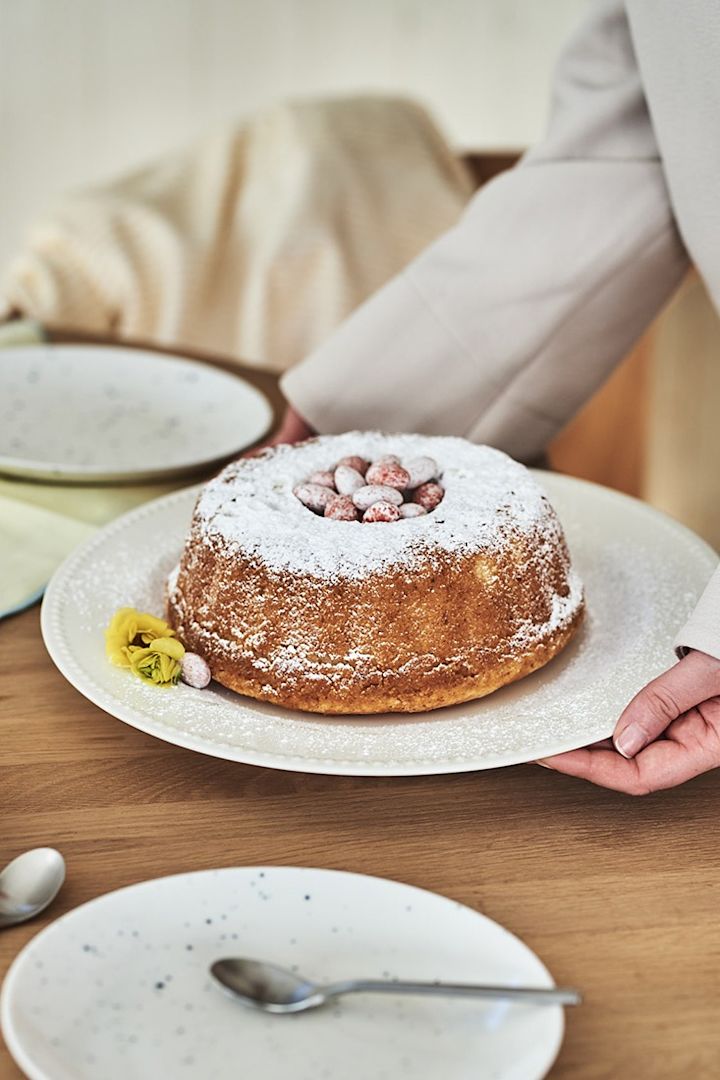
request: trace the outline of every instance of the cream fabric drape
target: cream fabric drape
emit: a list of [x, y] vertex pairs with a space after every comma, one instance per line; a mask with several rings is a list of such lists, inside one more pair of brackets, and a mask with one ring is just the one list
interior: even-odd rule
[[13, 309], [46, 323], [228, 354], [282, 372], [323, 341], [340, 321], [458, 218], [474, 185], [423, 108], [403, 99], [361, 97], [281, 104], [243, 125], [209, 136], [191, 148], [101, 186], [66, 196], [32, 225], [26, 249], [9, 265], [0, 289], [0, 317]]

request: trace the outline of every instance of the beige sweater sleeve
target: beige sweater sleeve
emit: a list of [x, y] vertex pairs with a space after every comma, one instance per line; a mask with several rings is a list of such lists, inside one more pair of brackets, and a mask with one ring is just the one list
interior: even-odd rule
[[482, 189], [460, 221], [339, 327], [316, 352], [284, 377], [283, 389], [295, 408], [320, 432], [337, 432], [355, 427], [456, 434], [498, 446], [520, 459], [532, 459], [604, 380], [678, 284], [688, 264], [676, 229], [622, 3], [602, 0], [572, 40], [558, 64], [549, 137], [517, 166]]
[[718, 568], [707, 586], [696, 607], [675, 640], [675, 649], [678, 656], [683, 656], [693, 648], [720, 659], [720, 568]]
[[[336, 432], [355, 427], [457, 434], [495, 445], [521, 459], [532, 459], [603, 381], [680, 282], [689, 262], [677, 231], [622, 4], [616, 0], [602, 0], [567, 46], [558, 66], [548, 138], [516, 167], [481, 190], [459, 223], [349, 318], [314, 354], [284, 377], [283, 389], [296, 409], [320, 432]], [[676, 642], [679, 653], [693, 647], [720, 658], [720, 574], [718, 570]]]

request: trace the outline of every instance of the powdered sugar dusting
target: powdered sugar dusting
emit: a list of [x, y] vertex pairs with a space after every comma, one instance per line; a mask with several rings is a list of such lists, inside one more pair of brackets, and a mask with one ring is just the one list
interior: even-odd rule
[[[256, 695], [277, 703], [302, 702], [307, 710], [323, 712], [427, 709], [431, 704], [486, 690], [494, 672], [501, 673], [494, 684], [509, 681], [521, 665], [530, 670], [550, 658], [537, 650], [571, 628], [583, 603], [578, 575], [571, 575], [562, 529], [546, 497], [527, 469], [495, 450], [458, 439], [354, 432], [344, 436], [320, 438], [307, 445], [284, 447], [228, 467], [201, 494], [177, 583], [169, 591], [170, 619], [187, 646], [206, 656], [213, 671], [232, 671], [236, 685], [251, 688]], [[298, 483], [297, 478], [331, 475], [335, 463], [352, 452], [372, 461], [365, 480], [408, 483], [409, 475], [398, 462], [430, 463], [432, 475], [441, 467], [443, 487], [429, 482], [414, 489], [413, 497], [432, 487], [427, 516], [400, 521], [397, 507], [380, 501], [368, 505], [361, 524], [322, 518], [328, 486]], [[355, 492], [385, 492], [403, 501], [396, 488], [365, 486]], [[364, 655], [347, 658], [356, 645]], [[267, 634], [258, 642], [257, 626]]]
[[[508, 528], [530, 535], [549, 515], [542, 491], [528, 470], [501, 452], [457, 438], [359, 432], [324, 437], [296, 446], [282, 446], [258, 456], [233, 463], [203, 489], [196, 512], [208, 536], [216, 535], [248, 556], [257, 556], [268, 567], [325, 578], [358, 577], [401, 563], [409, 566], [439, 550], [460, 554], [495, 549], [507, 541]], [[445, 497], [434, 513], [393, 523], [392, 528], [372, 527], [351, 521], [329, 521], [308, 511], [292, 493], [313, 472], [330, 469], [342, 457], [359, 454], [371, 461], [391, 452], [406, 460], [430, 455], [440, 464]]]

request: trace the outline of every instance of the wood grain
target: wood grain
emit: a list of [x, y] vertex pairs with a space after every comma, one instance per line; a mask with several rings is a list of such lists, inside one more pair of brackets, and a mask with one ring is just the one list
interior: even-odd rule
[[552, 442], [547, 450], [550, 465], [559, 471], [611, 487], [637, 497], [644, 497], [648, 465], [648, 415], [649, 385], [652, 368], [654, 333], [652, 328], [643, 337], [631, 353], [615, 370], [608, 380]]
[[[68, 859], [68, 882], [48, 916], [0, 934], [0, 975], [29, 938], [52, 918], [104, 892], [155, 876], [210, 867], [264, 863], [331, 867], [390, 877], [446, 894], [495, 918], [535, 948], [559, 982], [582, 986], [587, 1003], [569, 1013], [566, 1040], [552, 1075], [557, 1080], [708, 1078], [720, 1074], [720, 1029], [716, 1021], [720, 954], [720, 859], [716, 827], [720, 772], [707, 775], [677, 790], [636, 801], [533, 766], [454, 776], [374, 779], [305, 775], [232, 764], [167, 745], [108, 716], [80, 696], [55, 670], [42, 645], [37, 607], [2, 624], [2, 679], [0, 690], [2, 862], [33, 846], [56, 845]], [[5, 1050], [0, 1051], [0, 1078], [7, 1080], [21, 1076]]]
[[697, 532], [720, 551], [720, 500], [718, 496], [717, 462], [720, 456], [720, 427], [717, 416], [717, 405], [720, 398], [720, 318], [700, 278], [692, 272], [657, 324], [655, 336], [650, 394], [647, 464], [644, 497]]

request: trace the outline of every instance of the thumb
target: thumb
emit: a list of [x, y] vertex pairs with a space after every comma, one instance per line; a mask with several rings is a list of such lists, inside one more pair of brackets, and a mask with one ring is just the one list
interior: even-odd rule
[[655, 739], [678, 717], [692, 707], [720, 693], [720, 660], [698, 651], [691, 651], [670, 669], [652, 681], [639, 692], [626, 707], [618, 720], [613, 738], [616, 749], [626, 758], [631, 758], [649, 743]]

